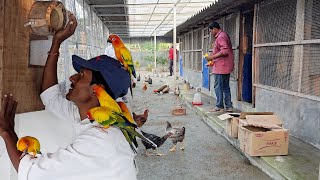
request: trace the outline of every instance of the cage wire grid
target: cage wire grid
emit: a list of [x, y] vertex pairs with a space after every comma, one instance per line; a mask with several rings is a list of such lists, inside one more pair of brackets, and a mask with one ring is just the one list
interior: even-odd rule
[[297, 0], [282, 1], [274, 0], [269, 0], [260, 4], [257, 13], [257, 41], [255, 45], [259, 45], [259, 47], [255, 47], [256, 51], [256, 65], [258, 69], [255, 73], [257, 77], [257, 84], [269, 86], [313, 96], [320, 96], [320, 39], [320, 1], [308, 0], [303, 1]]

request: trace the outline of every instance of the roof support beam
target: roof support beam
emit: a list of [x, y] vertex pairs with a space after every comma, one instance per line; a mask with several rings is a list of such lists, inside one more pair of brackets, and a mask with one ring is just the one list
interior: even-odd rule
[[181, 0], [179, 0], [174, 4], [173, 5], [173, 6], [171, 10], [169, 11], [161, 22], [153, 31], [150, 35], [150, 37], [153, 33], [157, 33], [155, 31], [159, 28], [169, 15], [171, 14], [173, 13], [171, 13], [177, 4], [180, 3]]
[[[125, 17], [129, 16], [140, 15], [138, 16], [149, 15], [147, 16], [154, 15], [167, 15], [167, 13], [143, 13], [139, 14], [135, 13], [137, 14], [96, 14], [99, 16], [106, 16], [110, 17], [121, 16], [127, 16]], [[180, 14], [183, 15], [192, 15], [195, 13], [193, 12], [187, 12], [183, 13], [179, 13], [180, 16]], [[172, 14], [173, 16], [173, 13], [169, 13], [168, 15]]]
[[[189, 2], [179, 2], [179, 4], [175, 3], [141, 3], [125, 4], [111, 4], [107, 5], [103, 4], [92, 4], [89, 6], [96, 8], [106, 8], [121, 7], [138, 6], [151, 6], [160, 5], [171, 6], [178, 5], [195, 4], [209, 4], [212, 2], [208, 1], [191, 2], [193, 1]], [[171, 8], [170, 6], [169, 8]]]

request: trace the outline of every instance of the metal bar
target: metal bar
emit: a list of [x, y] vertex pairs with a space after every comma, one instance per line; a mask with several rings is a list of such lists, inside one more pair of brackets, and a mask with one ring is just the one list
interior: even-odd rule
[[176, 63], [177, 58], [176, 55], [177, 57], [176, 50], [176, 6], [174, 6], [173, 11], [173, 27], [174, 25], [173, 30], [173, 69], [174, 73], [173, 71], [174, 75], [174, 90], [176, 87], [176, 76], [177, 78]]
[[320, 97], [316, 96], [308, 95], [297, 92], [295, 92], [279, 88], [265, 85], [261, 84], [255, 84], [254, 82], [253, 86], [256, 87], [268, 90], [277, 92], [290, 95], [299, 97], [308, 99], [316, 101], [319, 101], [320, 103]]
[[[123, 25], [107, 25], [108, 29], [110, 26], [110, 28], [115, 27], [121, 28], [121, 27], [125, 28], [126, 27], [145, 27], [148, 25], [127, 25], [129, 26]], [[165, 28], [169, 28], [169, 27], [162, 27]], [[148, 27], [153, 27], [151, 25]], [[154, 28], [155, 27], [151, 28], [154, 29]], [[171, 28], [173, 27], [170, 27], [170, 29]], [[154, 24], [153, 26], [155, 26]]]
[[[173, 7], [167, 14], [161, 22], [154, 30], [150, 35], [150, 36], [161, 26], [159, 25], [163, 25], [162, 24], [169, 15], [173, 9]], [[176, 5], [182, 0], [178, 0], [174, 5], [175, 8], [175, 4]]]
[[298, 45], [314, 44], [318, 44], [320, 43], [320, 39], [311, 39], [313, 40], [309, 40], [295, 41], [284, 42], [270, 43], [256, 44], [253, 46], [257, 48], [262, 47], [278, 46]]
[[[148, 23], [144, 20], [144, 21], [135, 20], [125, 21], [112, 21], [104, 20], [101, 22], [114, 23], [128, 23], [126, 22], [133, 23], [146, 23], [144, 24]], [[150, 20], [150, 22], [160, 22], [163, 20]], [[176, 21], [178, 22], [182, 22], [185, 20], [179, 20], [181, 21]], [[167, 20], [165, 21], [171, 22], [171, 20]]]
[[197, 49], [193, 50], [185, 50], [181, 52], [200, 52], [204, 49]]
[[153, 71], [156, 71], [156, 32], [154, 35], [154, 68], [155, 70]]
[[[136, 15], [140, 16], [149, 15], [166, 15], [167, 13], [136, 13], [132, 14], [97, 14], [98, 16], [103, 17], [108, 16], [106, 17], [110, 17], [125, 16], [132, 16]], [[184, 13], [177, 13], [179, 14], [186, 15], [190, 16], [188, 15], [193, 15], [196, 13], [194, 12], [182, 12]], [[173, 14], [171, 13], [169, 13], [169, 14]]]
[[[152, 15], [149, 16], [147, 24], [149, 24], [151, 18], [152, 18], [154, 11], [155, 13], [156, 6], [154, 6], [152, 11]], [[157, 5], [159, 2], [159, 0], [157, 0]], [[144, 31], [146, 30], [145, 28]]]
[[164, 5], [169, 6], [169, 5], [173, 6], [176, 5], [180, 6], [179, 5], [198, 4], [206, 4], [208, 5], [212, 3], [213, 2], [204, 1], [201, 1], [197, 2], [188, 2], [172, 3], [139, 3], [123, 4], [107, 4], [109, 5], [101, 4], [91, 4], [90, 6], [94, 8], [106, 8], [121, 7], [138, 6], [147, 6]]

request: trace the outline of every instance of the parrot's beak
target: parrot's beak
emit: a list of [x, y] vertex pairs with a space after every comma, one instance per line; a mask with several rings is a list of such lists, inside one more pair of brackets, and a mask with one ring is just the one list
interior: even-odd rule
[[109, 37], [107, 41], [108, 43], [112, 43], [112, 42]]

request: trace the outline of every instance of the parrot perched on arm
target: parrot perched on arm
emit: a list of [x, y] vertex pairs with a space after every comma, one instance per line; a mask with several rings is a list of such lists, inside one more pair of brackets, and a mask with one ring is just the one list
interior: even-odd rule
[[[137, 154], [135, 147], [139, 146], [138, 145], [136, 140], [136, 136], [140, 138], [144, 141], [151, 144], [155, 147], [158, 147], [154, 143], [142, 135], [135, 131], [136, 125], [133, 120], [128, 109], [121, 104], [120, 107], [118, 104], [101, 86], [96, 85], [92, 88], [96, 94], [99, 101], [100, 105], [99, 107], [91, 108], [87, 114], [89, 119], [95, 121], [100, 124], [103, 128], [107, 128], [111, 126], [117, 127], [121, 130], [133, 151]], [[128, 112], [130, 117], [129, 118], [123, 110]]]
[[40, 144], [38, 140], [34, 137], [28, 136], [26, 136], [19, 139], [16, 145], [17, 149], [18, 150], [22, 152], [23, 152], [20, 158], [21, 159], [28, 153], [32, 153], [32, 154], [35, 159], [36, 155], [37, 154], [41, 154], [40, 149]]
[[[136, 79], [136, 74], [133, 61], [132, 62], [132, 57], [130, 52], [125, 46], [121, 39], [118, 35], [112, 34], [113, 35], [109, 35], [109, 37], [107, 41], [108, 42], [112, 43], [113, 46], [115, 51], [115, 54], [118, 60], [122, 63], [126, 70], [130, 73], [130, 77], [131, 77], [131, 73]], [[131, 94], [132, 96], [132, 84], [130, 87]]]

